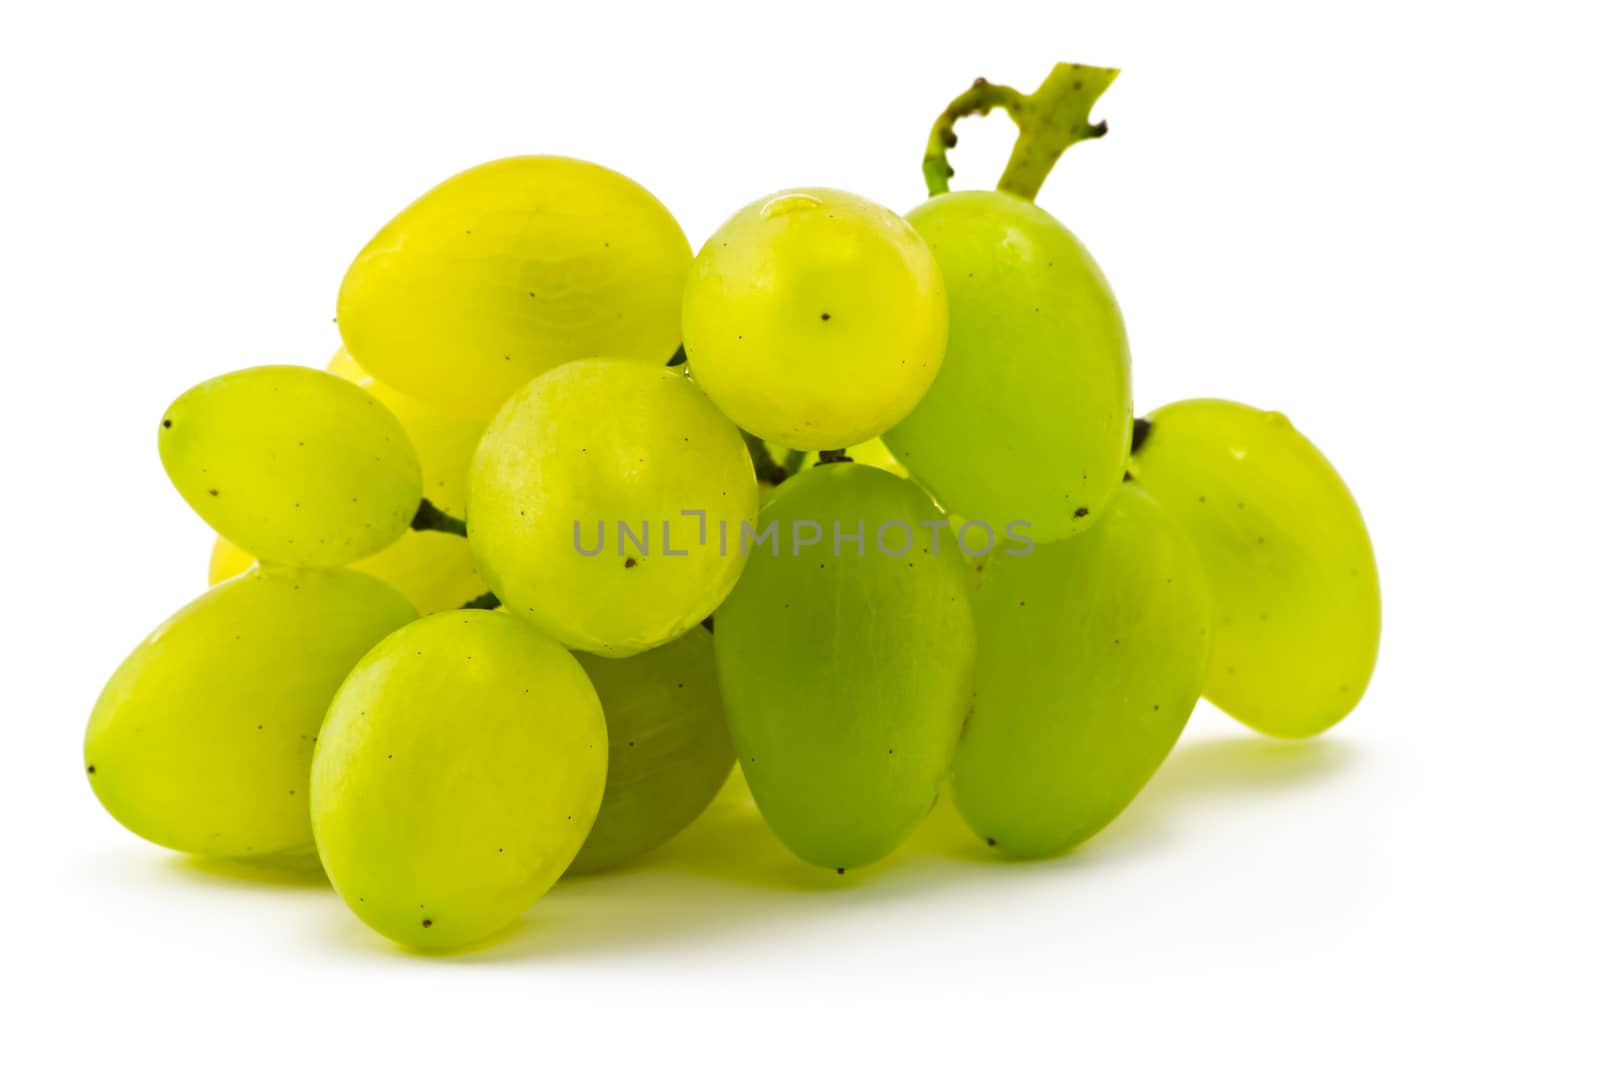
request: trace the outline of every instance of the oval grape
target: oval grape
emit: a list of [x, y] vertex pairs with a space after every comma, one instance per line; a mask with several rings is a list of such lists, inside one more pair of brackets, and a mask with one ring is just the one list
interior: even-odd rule
[[676, 835], [706, 808], [727, 778], [735, 758], [722, 707], [710, 634], [698, 626], [673, 642], [631, 657], [616, 659], [580, 653], [576, 656], [594, 685], [604, 711], [609, 742], [608, 770], [604, 797], [595, 824], [568, 873], [581, 874], [626, 865]]
[[1142, 490], [1126, 484], [1114, 493], [1102, 519], [1078, 537], [1036, 546], [1026, 554], [1012, 544], [991, 557], [975, 603], [979, 639], [974, 708], [957, 751], [951, 778], [953, 798], [964, 819], [979, 837], [1011, 856], [1030, 858], [1054, 855], [1076, 846], [1109, 824], [1139, 792], [1176, 743], [1199, 697], [1211, 644], [1211, 608], [1206, 576], [1194, 550], [1174, 520]]
[[[760, 532], [773, 532], [772, 549], [752, 543], [744, 577], [715, 617], [715, 651], [731, 730], [742, 767], [764, 817], [787, 846], [804, 860], [826, 867], [845, 870], [884, 858], [909, 835], [933, 804], [971, 702], [975, 636], [965, 563], [950, 538], [936, 527], [944, 519], [922, 489], [887, 472], [851, 463], [831, 463], [803, 472], [779, 486], [759, 517]], [[862, 544], [846, 540], [860, 532]]]
[[313, 747], [330, 700], [353, 665], [384, 636], [416, 617], [405, 598], [376, 579], [349, 571], [257, 570], [208, 591], [162, 624], [123, 662], [102, 691], [87, 728], [84, 750], [90, 781], [104, 808], [132, 832], [170, 849], [213, 856], [252, 856], [303, 849], [312, 843], [307, 790]]
[[368, 557], [394, 542], [407, 530], [422, 498], [422, 477], [418, 458], [401, 424], [378, 400], [353, 384], [323, 371], [293, 366], [267, 366], [232, 372], [195, 386], [172, 403], [161, 420], [160, 455], [170, 479], [188, 503], [219, 534], [258, 559], [273, 565], [331, 567]]
[[596, 356], [662, 365], [679, 345], [682, 290], [692, 256], [686, 236], [666, 208], [639, 184], [602, 166], [557, 156], [521, 156], [488, 163], [455, 175], [419, 198], [384, 227], [359, 254], [343, 280], [338, 299], [338, 325], [348, 353], [379, 380], [431, 404], [486, 418], [517, 388], [546, 369], [576, 358]]
[[942, 368], [921, 403], [883, 437], [893, 453], [947, 510], [1001, 529], [1014, 522], [1027, 522], [1034, 541], [1058, 540], [1091, 527], [1121, 480], [1128, 449], [1132, 414], [1129, 352], [1122, 319], [1111, 290], [1090, 255], [1065, 226], [1032, 203], [1006, 193], [972, 191], [939, 195], [909, 212], [907, 219], [929, 243], [949, 288], [950, 339]]
[[926, 392], [944, 357], [948, 311], [939, 269], [922, 238], [904, 219], [872, 201], [838, 190], [809, 188], [785, 191], [749, 204], [722, 225], [696, 256], [682, 303], [684, 344], [696, 380], [736, 424], [764, 439], [798, 450], [845, 447], [871, 439], [903, 418]]
[[630, 655], [675, 639], [709, 616], [733, 586], [745, 561], [724, 545], [756, 516], [757, 487], [750, 455], [739, 432], [690, 380], [674, 370], [606, 360], [581, 360], [540, 375], [509, 400], [483, 436], [469, 475], [469, 538], [481, 574], [505, 605], [569, 647], [612, 657]]
[[434, 950], [456, 949], [481, 941], [509, 925], [555, 882], [577, 853], [599, 809], [606, 773], [606, 724], [593, 687], [570, 653], [515, 618], [496, 611], [461, 611], [432, 615], [395, 632], [364, 657], [337, 692], [319, 740], [311, 774], [311, 812], [324, 869], [346, 904], [370, 927], [403, 945]]
[[[418, 456], [426, 497], [446, 513], [459, 516], [465, 513], [466, 477], [472, 454], [486, 424], [481, 420], [435, 410], [371, 378], [341, 348], [327, 366], [328, 372], [352, 381], [370, 393], [396, 416]], [[467, 543], [456, 535], [430, 530], [407, 530], [397, 541], [373, 555], [350, 564], [351, 568], [384, 580], [405, 595], [422, 614], [454, 609], [485, 590]], [[243, 572], [255, 561], [249, 553], [219, 536], [213, 548], [208, 571], [211, 585]]]
[[1285, 738], [1311, 737], [1341, 721], [1361, 699], [1376, 664], [1381, 623], [1380, 593], [1374, 551], [1360, 509], [1331, 463], [1282, 415], [1223, 400], [1188, 400], [1163, 407], [1149, 415], [1149, 429], [1131, 461], [1134, 479], [1171, 512], [1193, 541], [1208, 572], [1216, 606], [1217, 637], [1203, 695], [1212, 703], [1258, 731]]

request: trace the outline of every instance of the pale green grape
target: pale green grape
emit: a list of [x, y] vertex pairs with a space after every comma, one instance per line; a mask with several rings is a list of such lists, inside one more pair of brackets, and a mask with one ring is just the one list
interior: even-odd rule
[[[469, 546], [463, 538], [444, 532], [407, 530], [397, 541], [378, 552], [349, 566], [382, 579], [404, 594], [423, 614], [453, 609], [485, 590], [484, 582], [478, 577]], [[435, 411], [365, 375], [356, 382], [393, 412], [413, 444], [420, 461], [424, 490], [429, 500], [449, 514], [464, 515], [466, 472], [485, 423], [477, 419]], [[210, 581], [214, 584], [243, 571], [255, 561], [248, 553], [219, 536], [211, 556]]]
[[431, 404], [488, 418], [517, 387], [551, 367], [576, 358], [596, 356], [661, 365], [679, 345], [682, 288], [692, 257], [687, 238], [665, 207], [645, 189], [618, 173], [590, 163], [553, 156], [523, 156], [486, 163], [450, 178], [410, 205], [377, 234], [348, 269], [338, 297], [338, 323], [346, 348], [361, 365], [384, 382]]
[[[907, 837], [930, 809], [948, 767], [970, 702], [976, 639], [965, 566], [948, 533], [926, 525], [944, 518], [921, 488], [885, 472], [853, 463], [831, 463], [802, 473], [779, 486], [758, 519], [762, 531], [772, 524], [777, 549], [752, 543], [745, 576], [716, 615], [715, 646], [724, 699], [738, 756], [763, 816], [788, 847], [805, 860], [830, 868], [853, 868], [885, 857]], [[846, 540], [860, 532], [862, 544]]]
[[786, 191], [751, 203], [722, 225], [696, 256], [683, 299], [684, 344], [695, 379], [736, 424], [764, 439], [798, 450], [844, 447], [876, 437], [914, 408], [938, 372], [945, 347], [948, 312], [939, 269], [924, 242], [903, 218], [864, 198], [837, 190], [810, 188]]
[[1379, 585], [1372, 545], [1356, 502], [1330, 462], [1281, 415], [1222, 400], [1188, 400], [1156, 410], [1132, 461], [1134, 478], [1173, 514], [1195, 545], [1208, 573], [1216, 607], [1216, 645], [1203, 692], [1207, 699], [1251, 727], [1273, 736], [1301, 738], [1326, 730], [1350, 713], [1364, 693], [1376, 663], [1381, 617]]
[[334, 566], [367, 557], [394, 542], [408, 529], [423, 494], [420, 463], [402, 425], [381, 403], [355, 385], [326, 372], [295, 366], [268, 366], [229, 373], [194, 387], [175, 400], [162, 417], [159, 442], [162, 462], [176, 489], [215, 531], [256, 558], [275, 565]]
[[331, 698], [355, 662], [384, 636], [416, 616], [402, 596], [375, 579], [348, 571], [257, 570], [208, 591], [158, 627], [122, 664], [105, 687], [92, 713], [85, 740], [85, 762], [92, 786], [106, 810], [133, 832], [167, 848], [214, 856], [249, 856], [303, 849], [312, 843], [307, 786], [314, 742]]
[[1198, 699], [1208, 663], [1211, 635], [1210, 603], [1204, 570], [1182, 530], [1148, 494], [1129, 484], [1115, 491], [1101, 519], [1078, 538], [1035, 546], [1027, 555], [1011, 544], [991, 556], [975, 604], [979, 639], [974, 708], [957, 751], [952, 776], [953, 798], [964, 819], [980, 837], [1012, 856], [1039, 857], [1066, 851], [1101, 830], [1132, 800], [1174, 746]]
[[474, 944], [508, 926], [553, 884], [576, 855], [599, 809], [604, 788], [607, 741], [604, 717], [593, 687], [572, 655], [515, 618], [495, 611], [458, 611], [429, 616], [394, 633], [364, 657], [339, 689], [321, 731], [311, 772], [311, 810], [318, 849], [331, 882], [349, 907], [373, 929], [407, 946], [443, 950]]
[[614, 657], [630, 655], [672, 640], [701, 622], [727, 596], [744, 564], [737, 548], [740, 526], [756, 517], [757, 489], [752, 463], [739, 432], [691, 381], [673, 369], [607, 360], [571, 361], [533, 380], [508, 401], [483, 436], [469, 476], [469, 539], [483, 577], [505, 605], [569, 647]]
[[[214, 585], [243, 573], [257, 561], [246, 551], [219, 535], [215, 540], [208, 564], [208, 584]], [[327, 372], [358, 384], [371, 379], [348, 354], [342, 345], [330, 359], [325, 368]]]
[[628, 863], [677, 834], [705, 809], [727, 778], [735, 757], [723, 713], [710, 634], [698, 626], [673, 642], [629, 658], [615, 659], [580, 653], [576, 656], [594, 685], [605, 714], [610, 747], [605, 793], [598, 818], [568, 873], [582, 874]]
[[1092, 526], [1123, 476], [1131, 423], [1130, 363], [1122, 320], [1111, 290], [1087, 251], [1065, 227], [1033, 203], [1005, 193], [973, 191], [940, 195], [915, 208], [907, 216], [932, 249], [949, 287], [950, 339], [943, 366], [920, 406], [883, 437], [891, 450], [945, 508], [1001, 530], [1014, 521], [1028, 522], [1035, 541], [1059, 540]]

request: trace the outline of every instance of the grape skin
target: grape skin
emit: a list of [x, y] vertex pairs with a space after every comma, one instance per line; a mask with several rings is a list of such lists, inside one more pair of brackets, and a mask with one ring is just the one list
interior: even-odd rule
[[175, 400], [162, 417], [159, 441], [162, 462], [175, 488], [214, 530], [258, 559], [275, 565], [332, 567], [367, 557], [397, 540], [408, 529], [422, 496], [422, 478], [418, 458], [400, 423], [374, 396], [327, 372], [294, 366], [270, 366], [232, 372], [197, 385]]
[[520, 156], [487, 163], [456, 175], [423, 195], [386, 225], [357, 256], [340, 286], [337, 322], [349, 355], [381, 381], [432, 405], [488, 419], [511, 393], [534, 376], [569, 360], [595, 356], [663, 365], [679, 344], [681, 298], [692, 255], [686, 236], [666, 208], [643, 187], [606, 167], [556, 156]]
[[[766, 821], [800, 858], [827, 868], [849, 869], [882, 859], [908, 837], [932, 805], [948, 768], [970, 700], [976, 640], [965, 565], [946, 532], [935, 556], [932, 531], [921, 524], [943, 518], [926, 494], [910, 482], [862, 464], [833, 463], [804, 472], [780, 485], [761, 514], [761, 523], [777, 522], [786, 539], [794, 519], [822, 524], [822, 543], [793, 553], [787, 539], [776, 556], [754, 546], [742, 581], [716, 615], [715, 650], [729, 722], [744, 773]], [[881, 523], [907, 523], [914, 538], [905, 556], [884, 554], [872, 542]], [[847, 542], [833, 555], [832, 523], [837, 518], [848, 535], [861, 520], [868, 540], [862, 556]], [[890, 549], [899, 549], [902, 535], [892, 531], [886, 538]]]
[[416, 617], [402, 596], [374, 578], [348, 571], [258, 570], [211, 589], [167, 620], [127, 657], [106, 685], [90, 717], [83, 750], [91, 784], [105, 809], [133, 832], [166, 848], [212, 856], [254, 856], [306, 848], [312, 843], [307, 787], [313, 745], [330, 699], [356, 660], [387, 634]]
[[1204, 399], [1176, 402], [1150, 414], [1150, 432], [1131, 462], [1134, 479], [1169, 510], [1194, 542], [1208, 573], [1216, 604], [1217, 637], [1204, 694], [1209, 701], [1258, 731], [1282, 738], [1312, 737], [1342, 720], [1360, 701], [1375, 668], [1381, 624], [1381, 604], [1374, 550], [1357, 504], [1333, 466], [1283, 415], [1228, 401]]
[[909, 413], [928, 388], [942, 363], [947, 331], [946, 297], [938, 266], [915, 230], [891, 210], [851, 193], [808, 187], [785, 191], [753, 202], [730, 218], [702, 247], [690, 272], [683, 304], [684, 343], [696, 380], [737, 425], [768, 441], [802, 451], [850, 446], [877, 436]]
[[411, 947], [445, 951], [477, 943], [509, 925], [553, 884], [576, 855], [599, 810], [606, 774], [606, 724], [595, 690], [570, 653], [505, 613], [470, 610], [431, 615], [392, 634], [361, 660], [338, 691], [322, 729], [311, 773], [311, 810], [319, 852], [334, 887], [356, 915], [384, 936]]
[[972, 191], [939, 195], [906, 215], [931, 248], [949, 288], [950, 340], [941, 371], [919, 406], [883, 437], [892, 452], [946, 509], [1001, 529], [1014, 520], [1028, 521], [1035, 541], [1059, 540], [1093, 526], [1122, 477], [1131, 431], [1131, 374], [1126, 335], [1115, 299], [1090, 254], [1063, 225], [1032, 203], [1005, 193]]
[[673, 642], [629, 658], [617, 659], [578, 653], [577, 658], [594, 685], [605, 714], [610, 748], [605, 795], [593, 829], [567, 873], [583, 874], [628, 864], [673, 837], [703, 812], [727, 778], [735, 758], [722, 707], [710, 634], [698, 626]]
[[[740, 433], [689, 380], [675, 370], [607, 360], [571, 361], [535, 379], [510, 399], [483, 436], [469, 475], [469, 539], [481, 574], [504, 605], [571, 648], [614, 657], [630, 655], [667, 643], [697, 625], [719, 605], [737, 579], [745, 561], [736, 550], [721, 552], [719, 531], [725, 527], [736, 547], [741, 523], [754, 522], [758, 498], [753, 466]], [[616, 523], [627, 522], [634, 533], [650, 524], [648, 549], [620, 541]], [[597, 554], [581, 553], [575, 541], [592, 551], [604, 522], [605, 544]], [[701, 518], [682, 514], [685, 508], [705, 511], [705, 541], [701, 542]], [[663, 524], [670, 524], [671, 556], [662, 537]]]
[[956, 755], [951, 782], [956, 806], [975, 834], [1011, 857], [1034, 858], [1059, 854], [1100, 832], [1133, 799], [1173, 748], [1199, 697], [1211, 647], [1211, 602], [1204, 569], [1178, 524], [1142, 490], [1127, 484], [1115, 491], [1102, 519], [1079, 537], [1037, 546], [1028, 556], [1000, 552], [991, 557], [975, 603], [979, 640], [975, 705]]

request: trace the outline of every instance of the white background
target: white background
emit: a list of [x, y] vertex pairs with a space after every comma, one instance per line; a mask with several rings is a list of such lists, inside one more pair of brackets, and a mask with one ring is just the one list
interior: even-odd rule
[[[582, 4], [312, 6], [6, 4], [0, 18], [0, 297], [6, 519], [4, 972], [10, 1061], [325, 1062], [440, 1058], [603, 1062], [686, 1053], [707, 1062], [1061, 1059], [1076, 1063], [1595, 1062], [1597, 652], [1594, 397], [1600, 250], [1593, 5], [1386, 2], [869, 4], [653, 4], [636, 13]], [[165, 481], [154, 448], [158, 413], [190, 383], [245, 364], [324, 361], [338, 343], [331, 316], [342, 270], [378, 225], [435, 182], [473, 163], [521, 151], [567, 153], [617, 167], [661, 196], [697, 243], [746, 200], [789, 185], [839, 185], [903, 209], [921, 196], [919, 159], [931, 119], [975, 74], [1032, 88], [1058, 58], [1124, 68], [1098, 109], [1112, 135], [1071, 151], [1040, 199], [1090, 245], [1116, 287], [1131, 328], [1139, 408], [1201, 394], [1285, 409], [1339, 466], [1367, 512], [1387, 597], [1383, 658], [1364, 706], [1327, 738], [1295, 746], [1262, 741], [1203, 705], [1175, 756], [1120, 822], [1071, 858], [1033, 866], [992, 862], [941, 817], [900, 857], [845, 881], [803, 870], [744, 812], [722, 806], [641, 870], [557, 888], [512, 938], [480, 954], [441, 961], [405, 955], [368, 933], [325, 888], [249, 880], [144, 845], [101, 813], [81, 776], [81, 729], [101, 683], [145, 631], [202, 589], [210, 536]], [[956, 186], [993, 183], [1011, 132], [1000, 116], [963, 124]]]

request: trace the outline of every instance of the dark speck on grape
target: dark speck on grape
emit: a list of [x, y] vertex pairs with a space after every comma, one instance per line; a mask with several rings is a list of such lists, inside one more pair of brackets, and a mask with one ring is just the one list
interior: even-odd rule
[[171, 428], [173, 424], [171, 419], [164, 419], [161, 426], [165, 429]]
[[1081, 506], [1074, 511], [1074, 518], [1081, 518], [1086, 517], [1089, 513], [1089, 508]]

